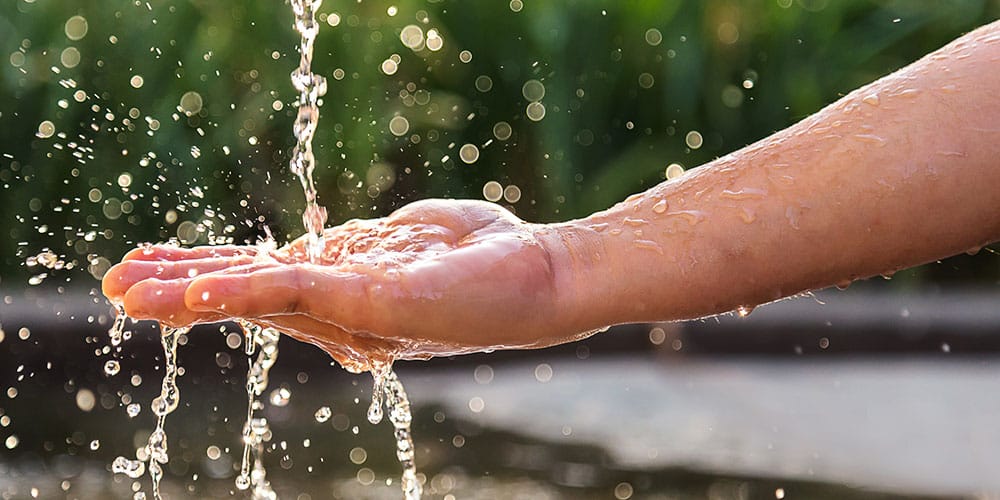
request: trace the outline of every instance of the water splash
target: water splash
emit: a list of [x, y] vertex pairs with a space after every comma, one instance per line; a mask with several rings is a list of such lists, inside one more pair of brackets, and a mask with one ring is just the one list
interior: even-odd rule
[[[374, 363], [371, 371], [374, 379], [373, 401], [368, 413], [369, 419], [374, 424], [381, 421], [382, 414], [380, 406], [383, 402], [388, 413], [389, 419], [394, 428], [394, 435], [396, 442], [396, 455], [402, 467], [401, 484], [404, 500], [420, 500], [422, 489], [416, 475], [415, 457], [414, 446], [410, 426], [412, 419], [409, 400], [402, 384], [391, 367], [391, 363]], [[377, 421], [372, 419], [373, 409], [379, 405]]]
[[[278, 498], [266, 478], [266, 472], [262, 458], [264, 441], [270, 438], [270, 429], [266, 418], [253, 416], [255, 411], [263, 408], [263, 404], [258, 398], [262, 395], [268, 384], [269, 371], [278, 358], [278, 342], [281, 334], [276, 330], [241, 320], [239, 324], [243, 329], [248, 341], [247, 352], [252, 353], [254, 349], [251, 345], [259, 346], [259, 350], [248, 371], [246, 388], [248, 401], [247, 416], [243, 431], [244, 447], [240, 472], [235, 482], [238, 489], [245, 490], [253, 487], [252, 496], [255, 500], [269, 500]], [[251, 458], [254, 462], [251, 469]]]
[[[156, 427], [149, 436], [146, 446], [136, 452], [137, 460], [131, 460], [121, 456], [115, 459], [112, 465], [113, 472], [125, 474], [134, 479], [140, 478], [148, 468], [152, 482], [152, 494], [154, 499], [161, 500], [160, 483], [163, 476], [163, 466], [168, 460], [168, 449], [165, 428], [166, 416], [175, 410], [179, 404], [180, 396], [176, 380], [178, 368], [177, 361], [178, 338], [189, 330], [185, 328], [172, 328], [161, 325], [161, 343], [164, 354], [164, 374], [161, 384], [161, 393], [151, 402], [151, 409], [157, 417]], [[125, 314], [121, 313], [118, 317], [124, 322]]]
[[114, 321], [111, 327], [108, 331], [109, 338], [113, 347], [117, 347], [122, 343], [125, 325], [127, 318], [124, 309], [124, 305], [120, 303], [113, 304], [116, 313]]
[[315, 15], [322, 2], [321, 0], [290, 0], [295, 17], [295, 29], [300, 35], [300, 64], [291, 74], [292, 85], [299, 91], [297, 116], [293, 128], [296, 141], [289, 167], [297, 176], [304, 190], [306, 205], [303, 215], [303, 222], [308, 235], [307, 256], [311, 262], [317, 262], [323, 249], [322, 233], [327, 219], [327, 210], [317, 203], [317, 192], [313, 179], [313, 172], [315, 168], [315, 159], [312, 148], [312, 140], [318, 125], [319, 115], [319, 97], [326, 93], [326, 81], [324, 77], [311, 71], [314, 43], [320, 29]]
[[391, 363], [377, 362], [372, 362], [371, 373], [373, 377], [373, 381], [372, 400], [367, 413], [367, 419], [371, 424], [376, 425], [382, 421], [383, 417], [383, 412], [382, 408], [386, 389], [386, 384], [388, 376], [391, 371]]

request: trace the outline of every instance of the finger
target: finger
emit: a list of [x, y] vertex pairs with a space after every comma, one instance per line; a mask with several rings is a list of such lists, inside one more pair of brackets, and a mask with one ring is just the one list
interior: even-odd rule
[[173, 327], [188, 326], [197, 323], [207, 323], [221, 321], [227, 318], [223, 315], [209, 311], [191, 311], [184, 305], [184, 294], [192, 279], [187, 278], [171, 280], [162, 280], [151, 278], [142, 281], [131, 287], [125, 295], [123, 303], [126, 315], [134, 319], [141, 320], [145, 319], [156, 320]]
[[345, 273], [306, 264], [267, 267], [253, 272], [224, 272], [208, 274], [196, 278], [187, 291], [184, 299], [188, 308], [195, 311], [213, 311], [222, 314], [250, 319], [282, 314], [304, 313], [327, 322], [336, 324], [348, 330], [364, 330], [373, 331], [367, 289], [370, 280], [368, 276], [352, 273]]
[[104, 277], [102, 281], [102, 289], [106, 297], [114, 301], [122, 298], [131, 286], [150, 277], [162, 280], [171, 280], [181, 278], [192, 278], [199, 275], [228, 268], [250, 264], [256, 261], [254, 257], [247, 255], [235, 255], [228, 257], [205, 258], [176, 261], [159, 261], [127, 260], [112, 267]]
[[173, 261], [223, 257], [230, 257], [236, 255], [254, 255], [258, 252], [256, 247], [231, 245], [205, 246], [190, 248], [185, 248], [172, 245], [153, 245], [136, 248], [130, 251], [123, 257], [123, 261], [131, 260], [150, 261]]

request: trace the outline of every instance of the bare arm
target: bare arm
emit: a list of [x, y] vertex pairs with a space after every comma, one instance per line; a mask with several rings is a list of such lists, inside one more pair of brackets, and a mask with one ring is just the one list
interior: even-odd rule
[[794, 126], [585, 219], [558, 226], [545, 237], [563, 260], [555, 267], [574, 270], [561, 275], [556, 289], [569, 291], [570, 320], [582, 328], [625, 322], [694, 318], [753, 306], [806, 290], [822, 288], [931, 261], [1000, 240], [1000, 21], [960, 38], [911, 65], [854, 92]]

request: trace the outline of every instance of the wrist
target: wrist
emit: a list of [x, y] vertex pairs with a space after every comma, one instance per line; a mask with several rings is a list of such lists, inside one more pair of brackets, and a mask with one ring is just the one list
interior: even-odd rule
[[613, 255], [607, 233], [610, 226], [596, 220], [591, 217], [568, 222], [536, 226], [536, 236], [548, 253], [552, 272], [555, 313], [555, 320], [568, 335], [574, 335], [613, 324], [617, 321], [615, 314], [619, 299], [615, 296], [617, 271], [615, 267], [619, 260]]

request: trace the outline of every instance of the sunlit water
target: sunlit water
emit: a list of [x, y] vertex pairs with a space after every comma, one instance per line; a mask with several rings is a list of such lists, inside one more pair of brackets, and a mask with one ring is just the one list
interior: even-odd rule
[[296, 142], [290, 163], [291, 170], [297, 175], [304, 190], [306, 205], [302, 216], [308, 239], [307, 254], [311, 262], [317, 261], [323, 248], [323, 231], [327, 218], [326, 209], [318, 204], [316, 187], [313, 178], [315, 159], [312, 148], [312, 140], [318, 125], [319, 115], [318, 99], [326, 92], [326, 78], [311, 71], [314, 44], [320, 26], [315, 17], [316, 11], [321, 5], [321, 0], [292, 0], [291, 4], [295, 17], [295, 28], [301, 36], [300, 47], [300, 62], [298, 67], [291, 75], [292, 84], [299, 92], [297, 117], [294, 123], [294, 133]]
[[[296, 30], [300, 35], [300, 64], [291, 74], [292, 85], [299, 91], [297, 115], [293, 130], [296, 142], [290, 163], [304, 190], [306, 205], [302, 215], [307, 237], [306, 251], [310, 263], [318, 260], [324, 247], [323, 231], [327, 218], [327, 210], [318, 204], [317, 192], [313, 178], [316, 162], [311, 143], [319, 121], [319, 98], [326, 93], [326, 79], [311, 70], [314, 43], [320, 29], [315, 14], [322, 0], [291, 0]], [[251, 357], [256, 353], [247, 372], [247, 415], [242, 434], [243, 446], [241, 467], [234, 483], [239, 491], [250, 490], [254, 500], [270, 500], [278, 498], [267, 478], [263, 460], [264, 442], [270, 440], [271, 432], [267, 419], [254, 413], [264, 408], [260, 397], [267, 388], [269, 371], [277, 360], [280, 331], [240, 319], [239, 324], [244, 333], [246, 354]], [[112, 464], [113, 471], [139, 480], [148, 470], [152, 483], [152, 497], [160, 500], [160, 482], [163, 476], [163, 465], [169, 461], [165, 426], [166, 416], [179, 405], [179, 391], [176, 383], [178, 338], [188, 330], [161, 326], [161, 338], [164, 355], [164, 375], [160, 394], [150, 405], [157, 418], [156, 427], [149, 437], [147, 445], [137, 451], [135, 461], [119, 455]], [[422, 489], [417, 477], [410, 424], [412, 419], [409, 402], [402, 384], [392, 369], [391, 362], [372, 363], [373, 387], [372, 400], [367, 419], [373, 424], [381, 423], [386, 408], [394, 430], [397, 458], [402, 466], [401, 487], [405, 500], [420, 499]], [[116, 305], [117, 315], [109, 332], [110, 342], [117, 355], [125, 334], [126, 315], [121, 305]], [[104, 370], [110, 375], [116, 374], [120, 368], [116, 360], [108, 360]], [[127, 409], [130, 416], [138, 415], [139, 407], [131, 404]], [[141, 491], [135, 491], [134, 500], [145, 500], [145, 494]]]
[[[243, 328], [246, 341], [246, 354], [251, 357], [257, 350], [257, 356], [250, 365], [247, 375], [247, 415], [242, 434], [243, 443], [242, 464], [235, 483], [238, 489], [246, 490], [252, 487], [252, 495], [254, 499], [260, 500], [275, 499], [276, 495], [266, 478], [266, 471], [262, 460], [264, 441], [270, 438], [271, 432], [266, 418], [253, 416], [255, 411], [264, 408], [259, 398], [267, 387], [269, 371], [277, 360], [280, 333], [272, 328], [266, 328], [242, 320], [239, 325]], [[253, 462], [251, 469], [251, 458]]]
[[[189, 330], [185, 328], [172, 328], [161, 325], [161, 340], [164, 356], [164, 374], [161, 385], [161, 393], [151, 402], [151, 409], [157, 418], [156, 426], [148, 439], [146, 446], [137, 450], [135, 461], [122, 456], [117, 457], [112, 465], [112, 470], [117, 473], [123, 473], [134, 479], [140, 478], [148, 468], [152, 482], [152, 494], [155, 499], [160, 500], [160, 483], [163, 476], [163, 465], [168, 462], [168, 448], [165, 428], [166, 416], [176, 409], [180, 401], [180, 393], [175, 380], [178, 372], [177, 355], [178, 338]], [[124, 319], [116, 320], [109, 333], [112, 339], [120, 338], [124, 325]], [[140, 491], [135, 493], [134, 500], [143, 500], [146, 494]], [[118, 318], [124, 318], [123, 314]]]

